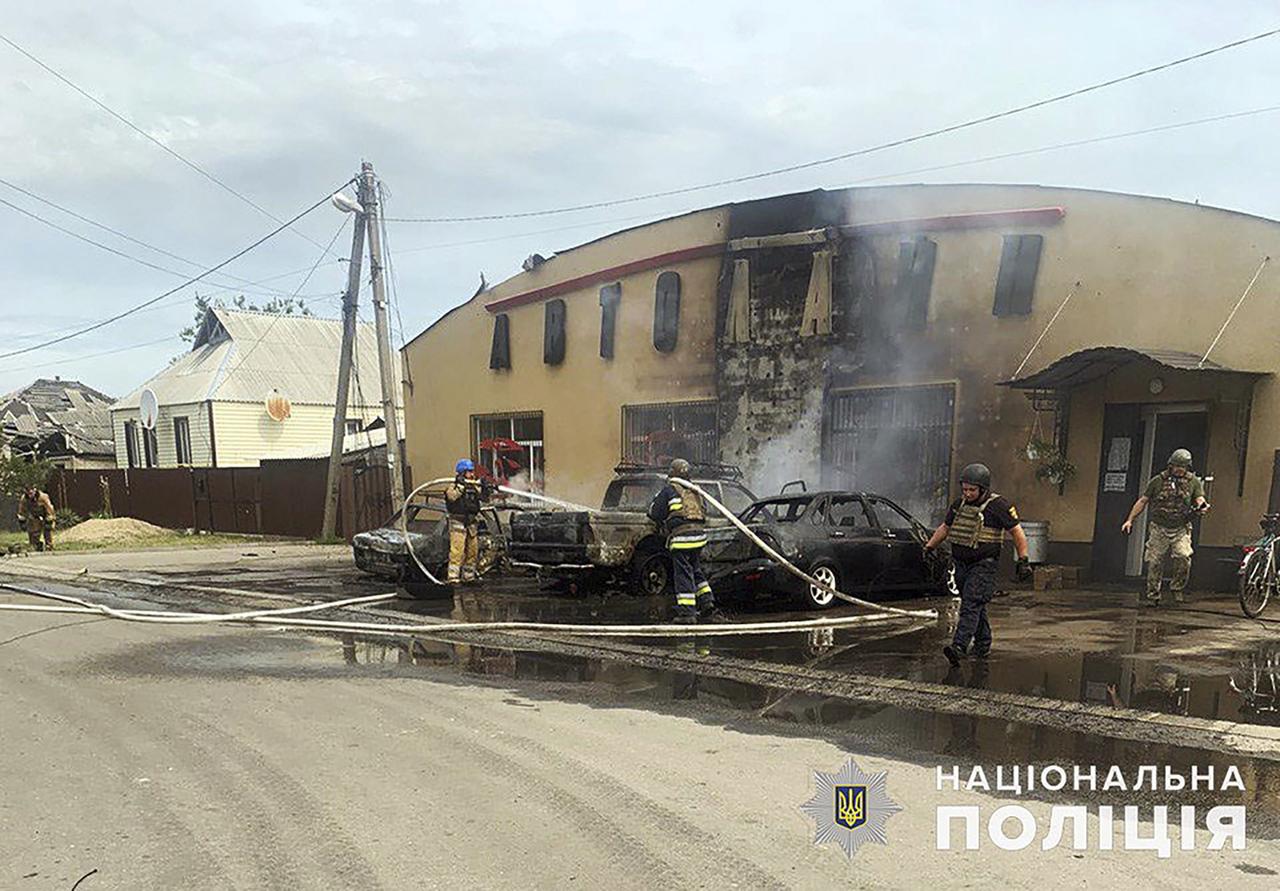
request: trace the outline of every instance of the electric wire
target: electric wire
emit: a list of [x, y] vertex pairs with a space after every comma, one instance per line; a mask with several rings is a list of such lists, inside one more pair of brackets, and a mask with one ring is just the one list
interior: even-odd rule
[[[0, 197], [0, 204], [21, 214], [80, 241], [117, 256], [148, 268], [180, 278], [187, 278], [191, 273], [176, 270], [152, 262], [120, 250], [76, 232]], [[264, 292], [257, 292], [256, 296], [277, 297], [283, 292]], [[235, 285], [232, 290], [246, 290], [243, 285]], [[183, 260], [198, 267], [204, 264]]]
[[210, 172], [149, 133], [131, 120], [109, 106], [2, 33], [0, 33], [0, 42], [4, 43], [129, 128], [192, 170], [276, 223], [283, 223], [282, 228], [288, 228], [296, 235], [318, 247], [319, 243], [300, 231], [291, 228], [297, 218], [286, 223], [250, 198]]
[[[44, 204], [78, 220], [131, 243], [199, 269], [208, 264], [192, 260], [130, 235], [113, 227], [84, 215], [5, 179], [0, 178], [0, 184], [27, 197]], [[223, 278], [251, 286], [257, 283], [230, 273], [223, 273]], [[275, 294], [286, 293], [278, 289], [266, 289]], [[184, 276], [190, 273], [176, 273]]]
[[405, 217], [387, 218], [392, 222], [415, 223], [451, 223], [511, 219], [562, 214], [664, 198], [806, 170], [911, 144], [1010, 117], [1173, 68], [1280, 34], [1280, 28], [1275, 28], [1139, 70], [972, 119], [900, 138], [818, 159], [683, 187], [657, 191], [616, 199], [531, 211], [452, 217]]
[[160, 301], [173, 294], [203, 279], [238, 259], [261, 245], [329, 200], [330, 193], [323, 198], [247, 246], [216, 265], [173, 288], [117, 314], [70, 333], [33, 345], [0, 354], [0, 359], [28, 353], [72, 339], [118, 321]]

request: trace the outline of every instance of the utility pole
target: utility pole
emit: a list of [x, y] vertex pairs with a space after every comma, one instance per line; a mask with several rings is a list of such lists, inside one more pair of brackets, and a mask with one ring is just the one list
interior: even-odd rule
[[[349, 263], [348, 285], [343, 300], [343, 332], [340, 355], [331, 447], [327, 476], [326, 493], [321, 534], [322, 540], [332, 539], [335, 535], [337, 507], [341, 477], [341, 470], [354, 343], [357, 327], [358, 299], [366, 223], [364, 211], [355, 211], [353, 234]], [[340, 195], [335, 197], [335, 205], [343, 209], [337, 198], [350, 199]]]
[[368, 232], [373, 300], [382, 396], [382, 408], [387, 441], [385, 451], [390, 480], [390, 490], [393, 510], [399, 510], [404, 502], [403, 463], [400, 459], [400, 440], [397, 410], [397, 395], [400, 385], [392, 352], [385, 284], [379, 213], [379, 197], [376, 177], [371, 163], [366, 161], [361, 164], [360, 197]]

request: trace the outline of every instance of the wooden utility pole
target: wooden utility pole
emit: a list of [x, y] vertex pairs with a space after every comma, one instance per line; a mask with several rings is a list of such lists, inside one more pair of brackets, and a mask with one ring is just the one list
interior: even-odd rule
[[400, 440], [397, 410], [397, 395], [400, 385], [397, 367], [393, 360], [385, 285], [379, 213], [379, 197], [376, 178], [371, 162], [362, 162], [360, 182], [360, 198], [368, 231], [372, 289], [382, 395], [382, 408], [386, 434], [386, 459], [390, 480], [390, 491], [393, 510], [399, 510], [404, 502], [403, 464], [400, 454]]
[[321, 534], [322, 541], [332, 539], [335, 535], [344, 441], [346, 433], [346, 420], [354, 342], [357, 330], [358, 299], [366, 223], [364, 211], [355, 211], [354, 227], [349, 262], [348, 286], [343, 299], [343, 333], [340, 354], [331, 446], [327, 476], [326, 493]]

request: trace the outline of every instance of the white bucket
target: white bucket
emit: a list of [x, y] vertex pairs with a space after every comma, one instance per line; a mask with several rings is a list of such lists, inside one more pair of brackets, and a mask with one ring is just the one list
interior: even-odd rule
[[1021, 525], [1028, 541], [1028, 554], [1029, 562], [1033, 564], [1042, 564], [1047, 562], [1048, 558], [1049, 532], [1050, 524], [1046, 521], [1023, 521]]

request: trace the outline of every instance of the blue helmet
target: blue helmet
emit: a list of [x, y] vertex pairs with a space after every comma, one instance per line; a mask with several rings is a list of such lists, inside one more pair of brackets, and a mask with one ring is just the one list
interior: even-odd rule
[[462, 458], [457, 463], [455, 467], [455, 472], [459, 474], [476, 470], [474, 463], [470, 458]]

